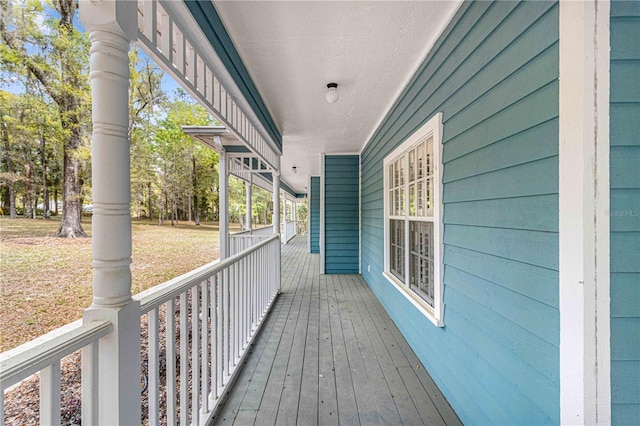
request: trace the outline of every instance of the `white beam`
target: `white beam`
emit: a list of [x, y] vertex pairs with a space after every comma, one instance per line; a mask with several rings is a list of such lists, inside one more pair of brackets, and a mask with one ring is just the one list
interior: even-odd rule
[[559, 148], [559, 211], [560, 357], [560, 423], [565, 424], [611, 424], [610, 358], [609, 253], [609, 1], [560, 1], [560, 15]]

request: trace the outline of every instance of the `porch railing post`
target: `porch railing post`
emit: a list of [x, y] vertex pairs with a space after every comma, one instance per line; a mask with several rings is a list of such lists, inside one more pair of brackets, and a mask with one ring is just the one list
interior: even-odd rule
[[276, 259], [275, 264], [276, 286], [278, 290], [278, 294], [282, 294], [282, 290], [281, 267], [281, 244], [276, 244]]
[[[107, 320], [113, 324], [113, 331], [100, 340], [98, 352], [98, 381], [84, 381], [93, 388], [82, 390], [89, 407], [97, 391], [99, 395], [98, 416], [90, 415], [85, 419], [87, 424], [96, 419], [98, 424], [135, 424], [140, 422], [140, 305], [131, 298], [131, 271], [130, 164], [128, 130], [129, 120], [128, 105], [129, 77], [129, 42], [137, 38], [137, 2], [126, 2], [81, 0], [80, 15], [83, 25], [89, 32], [91, 44], [90, 73], [92, 92], [92, 196], [94, 205], [92, 222], [93, 280], [93, 303], [84, 313], [84, 321]], [[93, 368], [94, 362], [88, 362], [86, 366]]]
[[249, 175], [249, 180], [245, 182], [246, 212], [246, 230], [252, 230], [252, 174]]
[[273, 175], [273, 191], [272, 195], [273, 209], [272, 221], [273, 227], [273, 233], [280, 234], [280, 173], [275, 171], [271, 174]]
[[226, 152], [220, 152], [219, 163], [219, 219], [220, 259], [226, 259], [229, 255], [229, 225], [228, 202], [228, 185], [229, 181], [228, 166], [228, 158]]

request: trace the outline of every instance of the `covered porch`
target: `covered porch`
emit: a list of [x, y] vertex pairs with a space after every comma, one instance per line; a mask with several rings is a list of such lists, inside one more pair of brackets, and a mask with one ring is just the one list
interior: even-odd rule
[[[141, 408], [140, 376], [147, 377], [148, 424], [421, 424], [557, 424], [637, 424], [640, 417], [640, 347], [637, 343], [640, 311], [628, 302], [638, 300], [638, 232], [637, 127], [638, 96], [637, 50], [626, 34], [637, 34], [640, 11], [635, 3], [585, 2], [326, 2], [80, 1], [81, 18], [91, 38], [93, 226], [93, 303], [80, 320], [2, 356], [2, 390], [39, 371], [41, 424], [60, 424], [60, 358], [82, 349], [82, 424], [136, 424], [147, 415]], [[220, 152], [220, 259], [135, 297], [131, 293], [130, 147], [128, 137], [129, 43], [135, 42], [221, 123], [205, 143]], [[256, 233], [229, 236], [227, 194], [229, 174], [272, 190], [273, 226]], [[295, 237], [286, 245], [296, 220], [286, 212], [293, 199], [306, 196], [309, 201], [308, 238]], [[148, 323], [148, 366], [141, 360], [141, 323]], [[609, 97], [610, 66], [615, 70], [616, 53], [624, 63]], [[280, 190], [289, 192], [290, 200], [281, 207]], [[634, 109], [615, 111], [616, 102]], [[612, 32], [617, 19], [625, 30]]]
[[356, 424], [457, 425], [460, 421], [417, 357], [366, 283], [360, 275], [323, 275], [319, 273], [320, 255], [308, 253], [306, 236], [296, 236], [282, 250], [282, 290], [247, 357], [243, 368], [214, 419], [213, 424], [301, 424], [305, 425]]

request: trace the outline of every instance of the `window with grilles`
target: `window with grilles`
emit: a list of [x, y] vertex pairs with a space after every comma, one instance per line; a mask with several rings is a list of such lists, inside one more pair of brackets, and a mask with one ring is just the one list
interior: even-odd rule
[[385, 173], [385, 276], [408, 296], [436, 325], [442, 325], [442, 317], [441, 214], [441, 114], [437, 114], [388, 156], [384, 161]]

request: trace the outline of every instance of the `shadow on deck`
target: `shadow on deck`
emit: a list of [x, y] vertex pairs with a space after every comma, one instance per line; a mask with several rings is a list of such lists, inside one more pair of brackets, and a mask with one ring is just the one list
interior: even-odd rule
[[282, 248], [282, 270], [283, 290], [252, 348], [244, 366], [219, 413], [213, 420], [214, 424], [298, 424], [302, 425], [355, 424], [432, 424], [461, 424], [458, 418], [366, 283], [360, 275], [319, 275], [319, 254], [308, 254], [305, 236], [298, 236]]

